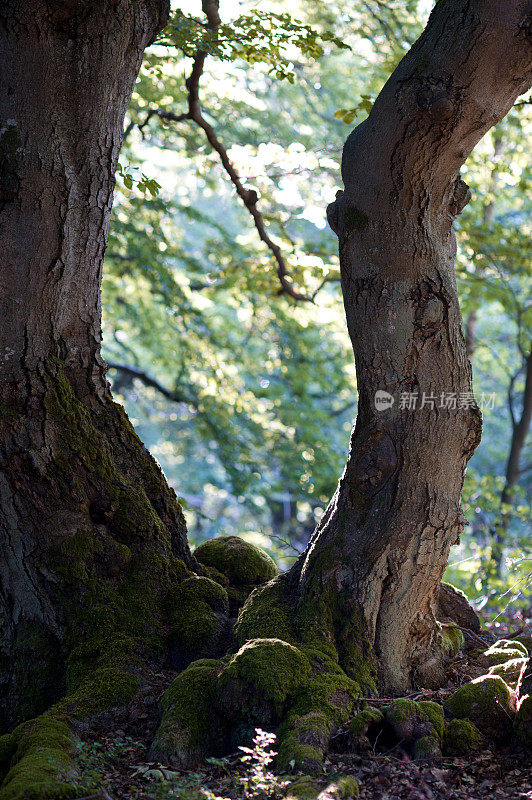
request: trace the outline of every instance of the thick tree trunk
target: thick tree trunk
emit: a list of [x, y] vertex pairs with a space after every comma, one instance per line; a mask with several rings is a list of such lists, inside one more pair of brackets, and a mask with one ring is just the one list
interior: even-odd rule
[[[481, 415], [472, 398], [470, 368], [465, 349], [454, 274], [455, 240], [451, 222], [469, 200], [469, 190], [459, 177], [459, 169], [481, 136], [503, 117], [530, 81], [530, 6], [523, 2], [454, 2], [438, 1], [425, 31], [386, 84], [367, 119], [351, 133], [344, 149], [342, 172], [345, 189], [329, 209], [330, 223], [339, 236], [343, 290], [348, 326], [356, 358], [360, 408], [351, 441], [349, 458], [336, 494], [301, 564], [300, 592], [317, 595], [328, 582], [342, 588], [362, 608], [384, 685], [397, 689], [405, 688], [416, 673], [422, 681], [434, 680], [426, 666], [435, 645], [435, 596], [451, 546], [458, 541], [462, 525], [460, 502], [464, 469], [480, 438]], [[377, 392], [386, 391], [396, 399], [386, 410], [375, 407]], [[418, 396], [416, 410], [401, 407], [412, 393]]]
[[[136, 604], [152, 605], [178, 560], [190, 564], [184, 520], [177, 502], [156, 465], [133, 432], [124, 412], [111, 401], [100, 351], [100, 279], [124, 115], [145, 48], [164, 23], [168, 10], [166, 0], [122, 0], [18, 3], [7, 1], [0, 7], [0, 162], [2, 166], [0, 205], [2, 268], [0, 295], [0, 460], [1, 622], [0, 673], [3, 723], [8, 724], [44, 710], [66, 687], [73, 691], [83, 682], [72, 650], [84, 641], [86, 662], [103, 668], [106, 656], [95, 635], [122, 628], [122, 635], [140, 635], [146, 623], [126, 617]], [[130, 645], [123, 639], [122, 657]], [[70, 674], [65, 677], [65, 664], [68, 657]]]

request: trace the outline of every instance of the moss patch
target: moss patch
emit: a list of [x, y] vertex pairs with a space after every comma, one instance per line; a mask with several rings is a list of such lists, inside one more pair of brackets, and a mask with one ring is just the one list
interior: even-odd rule
[[527, 657], [528, 652], [525, 646], [518, 641], [510, 640], [499, 640], [488, 649], [484, 653], [488, 660], [490, 667], [513, 659]]
[[220, 688], [223, 694], [223, 706], [233, 716], [249, 703], [254, 703], [256, 697], [263, 698], [272, 706], [276, 714], [280, 716], [288, 700], [295, 695], [308, 680], [310, 673], [310, 663], [300, 650], [288, 643], [278, 639], [269, 639], [263, 638], [249, 641], [234, 655], [220, 676]]
[[471, 753], [476, 752], [484, 747], [484, 738], [476, 726], [469, 719], [456, 719], [449, 720], [445, 727], [444, 744], [444, 751], [446, 755], [455, 756], [467, 755]]
[[532, 750], [532, 695], [526, 695], [520, 702], [514, 721], [513, 733], [518, 743], [523, 747]]
[[516, 689], [521, 675], [526, 672], [529, 662], [529, 658], [516, 658], [494, 666], [490, 668], [488, 674], [500, 676], [505, 682], [509, 686], [513, 689]]
[[[444, 710], [439, 704], [429, 701], [415, 701], [407, 699], [399, 699], [392, 702], [385, 712], [385, 719], [387, 728], [397, 740], [408, 742], [416, 742], [420, 739], [426, 737], [434, 739], [440, 745], [443, 738], [444, 726]], [[431, 742], [425, 742], [427, 747], [431, 746]]]
[[217, 538], [204, 542], [195, 550], [194, 555], [199, 562], [208, 567], [214, 568], [226, 576], [232, 586], [255, 586], [265, 583], [277, 575], [278, 571], [276, 564], [270, 556], [259, 548], [236, 536], [227, 536]]
[[222, 655], [227, 645], [229, 603], [226, 589], [210, 578], [193, 576], [180, 583], [171, 593], [170, 598], [167, 602], [173, 609], [169, 639], [172, 664], [177, 669], [183, 669], [195, 659]]
[[474, 723], [482, 733], [496, 740], [501, 740], [508, 736], [512, 726], [512, 718], [515, 711], [515, 698], [509, 687], [498, 675], [486, 675], [464, 685], [448, 698], [444, 704], [445, 711], [450, 717], [460, 719], [468, 719]]
[[464, 634], [460, 628], [454, 626], [446, 625], [439, 627], [438, 636], [438, 642], [444, 655], [448, 658], [451, 658], [457, 656], [464, 644], [465, 640]]
[[11, 766], [0, 788], [0, 797], [4, 800], [59, 800], [78, 797], [86, 792], [83, 786], [73, 758], [75, 743], [67, 723], [48, 712], [37, 719], [20, 725], [12, 734], [17, 742], [16, 750], [12, 758]]
[[280, 578], [259, 588], [255, 589], [246, 602], [239, 615], [233, 631], [235, 640], [240, 646], [247, 641], [258, 638], [277, 638], [289, 643], [297, 643], [293, 623], [293, 612], [281, 577]]
[[216, 755], [222, 751], [225, 738], [225, 730], [222, 720], [215, 712], [218, 676], [222, 667], [222, 662], [211, 659], [203, 659], [193, 663], [175, 678], [161, 700], [162, 719], [152, 744], [151, 757], [182, 769], [188, 769], [195, 766], [208, 755]]

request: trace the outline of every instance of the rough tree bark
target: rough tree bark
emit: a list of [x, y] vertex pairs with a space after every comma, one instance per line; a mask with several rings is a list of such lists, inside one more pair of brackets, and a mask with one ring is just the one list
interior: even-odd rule
[[[177, 563], [191, 564], [182, 512], [158, 468], [135, 435], [123, 411], [111, 399], [100, 354], [100, 280], [124, 116], [144, 50], [167, 20], [168, 0], [123, 0], [15, 3], [8, 0], [0, 4], [0, 162], [1, 166], [0, 203], [2, 270], [0, 281], [0, 540], [2, 544], [0, 634], [0, 714], [3, 727], [39, 713], [66, 690], [78, 688], [88, 676], [78, 665], [108, 666], [103, 646], [94, 640], [98, 629], [107, 636], [120, 628], [124, 636], [142, 631], [127, 616], [127, 607], [143, 602], [147, 610]], [[72, 648], [83, 643], [87, 651], [72, 659]], [[125, 638], [119, 648], [124, 658], [129, 646]]]

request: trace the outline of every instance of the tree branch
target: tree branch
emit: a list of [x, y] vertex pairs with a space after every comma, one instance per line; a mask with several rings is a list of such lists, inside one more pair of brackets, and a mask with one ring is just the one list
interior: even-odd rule
[[[191, 72], [185, 83], [188, 93], [188, 111], [180, 114], [155, 108], [149, 110], [144, 121], [137, 125], [141, 133], [152, 117], [156, 116], [165, 121], [173, 122], [192, 121], [202, 129], [211, 147], [219, 156], [221, 163], [243, 204], [252, 218], [260, 239], [272, 253], [277, 266], [277, 273], [281, 286], [281, 293], [285, 293], [297, 301], [314, 302], [317, 293], [322, 285], [310, 296], [300, 292], [293, 286], [285, 259], [280, 248], [269, 236], [263, 215], [257, 208], [258, 195], [256, 191], [244, 186], [228, 155], [227, 151], [218, 137], [214, 129], [203, 116], [199, 95], [200, 81], [207, 55], [206, 51], [198, 50], [195, 55]], [[221, 23], [218, 11], [218, 0], [202, 0], [202, 8], [207, 17], [207, 27], [215, 31]], [[126, 130], [126, 134], [131, 128], [131, 123]]]
[[125, 364], [108, 361], [107, 364], [110, 369], [114, 369], [123, 373], [139, 379], [146, 386], [154, 388], [166, 398], [174, 402], [183, 403], [193, 406], [190, 399], [175, 390], [171, 390], [164, 386], [156, 379], [152, 377], [142, 370], [132, 365]]

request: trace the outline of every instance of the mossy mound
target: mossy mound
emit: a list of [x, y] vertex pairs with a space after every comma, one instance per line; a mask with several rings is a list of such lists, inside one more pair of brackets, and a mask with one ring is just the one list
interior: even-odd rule
[[320, 784], [311, 776], [303, 776], [291, 782], [284, 796], [283, 800], [316, 800], [322, 788]]
[[231, 586], [238, 587], [251, 587], [263, 584], [275, 577], [278, 572], [276, 564], [268, 554], [259, 548], [236, 536], [227, 536], [213, 539], [202, 543], [194, 552], [196, 559], [202, 564], [208, 567], [213, 567], [227, 577]]
[[225, 728], [216, 711], [216, 692], [218, 676], [223, 666], [222, 662], [212, 659], [205, 659], [194, 662], [175, 678], [161, 700], [162, 719], [151, 747], [151, 757], [169, 764], [180, 769], [188, 769], [195, 766], [208, 755], [216, 755], [223, 750]]
[[348, 798], [353, 798], [358, 797], [360, 792], [358, 783], [354, 777], [350, 776], [341, 776], [327, 786], [318, 796], [318, 800], [348, 800]]
[[348, 800], [348, 798], [353, 798], [359, 796], [359, 787], [355, 778], [351, 776], [341, 776], [324, 788], [319, 783], [309, 776], [303, 776], [291, 783], [283, 800]]
[[525, 646], [519, 642], [514, 640], [503, 640], [505, 639], [496, 642], [488, 649], [484, 653], [488, 660], [490, 667], [513, 659], [527, 657], [528, 652]]
[[459, 627], [450, 625], [440, 626], [438, 633], [438, 642], [443, 653], [446, 658], [452, 658], [458, 654], [464, 645], [465, 639], [463, 632]]
[[67, 723], [49, 712], [38, 718], [19, 725], [11, 734], [9, 768], [0, 788], [0, 797], [4, 800], [66, 800], [88, 794], [83, 785], [73, 757], [76, 746], [75, 740]]
[[522, 634], [515, 637], [512, 641], [523, 645], [526, 649], [529, 656], [532, 657], [532, 636], [530, 635]]
[[415, 701], [407, 699], [399, 699], [392, 702], [385, 710], [385, 724], [387, 732], [395, 739], [410, 745], [414, 758], [430, 758], [441, 755], [441, 747], [444, 730], [444, 710], [439, 704], [429, 701]]
[[249, 640], [266, 637], [282, 639], [283, 641], [296, 644], [296, 637], [293, 622], [293, 610], [289, 603], [282, 576], [265, 585], [255, 589], [247, 600], [238, 617], [233, 632], [235, 640], [240, 646]]
[[212, 579], [205, 577], [193, 576], [182, 581], [172, 592], [167, 602], [173, 609], [171, 616], [171, 628], [169, 636], [170, 653], [172, 664], [176, 669], [183, 669], [196, 659], [221, 656], [229, 645], [229, 601], [226, 589]]
[[488, 674], [500, 676], [505, 682], [509, 686], [513, 689], [516, 689], [521, 677], [526, 671], [528, 667], [530, 659], [526, 658], [517, 658], [495, 665], [489, 669]]
[[484, 675], [461, 687], [445, 701], [444, 706], [445, 711], [450, 717], [460, 719], [468, 719], [474, 723], [481, 732], [491, 739], [499, 742], [510, 734], [512, 726], [512, 719], [515, 712], [515, 695], [501, 677], [494, 675]]
[[308, 647], [303, 650], [311, 665], [311, 672], [309, 680], [302, 688], [279, 729], [277, 766], [282, 771], [298, 768], [313, 774], [318, 774], [322, 771], [324, 754], [327, 750], [332, 733], [346, 723], [352, 715], [361, 692], [360, 686], [346, 675], [336, 662], [322, 652]]
[[467, 755], [478, 751], [482, 749], [485, 743], [484, 737], [475, 725], [469, 719], [460, 719], [456, 718], [449, 721], [445, 726], [444, 745], [444, 751], [446, 755], [455, 756]]
[[515, 738], [522, 747], [532, 750], [532, 695], [526, 695], [520, 702], [514, 721], [514, 725], [513, 730]]
[[245, 643], [226, 665], [220, 676], [218, 683], [218, 693], [219, 703], [224, 715], [231, 720], [231, 745], [235, 747], [246, 742], [252, 735], [254, 728], [258, 725], [276, 726], [289, 706], [290, 702], [307, 682], [310, 674], [310, 663], [300, 650], [290, 644], [278, 639], [255, 639]]

